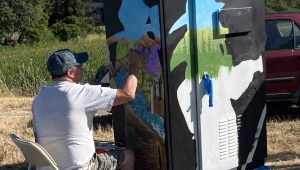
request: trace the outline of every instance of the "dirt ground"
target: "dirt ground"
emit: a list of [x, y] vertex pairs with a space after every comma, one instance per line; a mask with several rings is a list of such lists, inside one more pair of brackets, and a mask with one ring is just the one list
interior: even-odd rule
[[[284, 104], [273, 104], [268, 106], [267, 123], [267, 140], [268, 156], [265, 164], [275, 170], [300, 170], [300, 115], [298, 106], [291, 106]], [[33, 140], [33, 136], [31, 118], [31, 106], [32, 98], [0, 98], [0, 170], [9, 169], [26, 169], [27, 164], [24, 163], [24, 159], [17, 147], [13, 144], [9, 138], [9, 134], [14, 133], [25, 139]], [[95, 139], [105, 141], [113, 141], [113, 130], [111, 127], [111, 121], [109, 113], [98, 113], [95, 118], [97, 121], [95, 132]]]

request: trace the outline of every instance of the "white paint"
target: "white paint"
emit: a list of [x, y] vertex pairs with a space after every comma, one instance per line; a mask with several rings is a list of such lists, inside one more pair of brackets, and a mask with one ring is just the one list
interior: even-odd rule
[[[256, 60], [250, 60], [244, 61], [230, 70], [226, 67], [221, 67], [219, 74], [217, 79], [213, 79], [213, 107], [209, 107], [208, 99], [208, 95], [203, 96], [202, 101], [199, 101], [198, 105], [202, 105], [202, 110], [198, 110], [201, 112], [200, 120], [201, 140], [202, 169], [209, 170], [230, 169], [238, 166], [238, 153], [233, 157], [229, 159], [221, 161], [219, 155], [219, 139], [218, 134], [219, 136], [218, 124], [220, 120], [232, 118], [236, 118], [235, 112], [231, 104], [230, 99], [238, 99], [242, 94], [248, 87], [252, 80], [255, 72], [263, 72], [263, 65], [262, 58], [261, 56]], [[203, 87], [199, 85], [199, 90], [203, 92]]]
[[[248, 87], [252, 80], [255, 72], [263, 72], [263, 66], [262, 55], [256, 60], [249, 60], [241, 62], [239, 65], [231, 68], [231, 70], [227, 67], [221, 67], [217, 79], [213, 79], [213, 107], [209, 107], [209, 100], [208, 95], [204, 95], [202, 83], [199, 82], [197, 89], [197, 95], [193, 89], [193, 80], [184, 80], [179, 87], [177, 91], [177, 96], [181, 110], [184, 116], [187, 125], [191, 133], [195, 135], [195, 131], [200, 131], [200, 136], [195, 138], [201, 140], [196, 143], [201, 144], [200, 150], [201, 152], [200, 157], [202, 164], [201, 169], [209, 170], [230, 169], [234, 168], [238, 166], [238, 149], [235, 156], [220, 160], [219, 147], [219, 121], [229, 119], [231, 118], [236, 119], [235, 112], [231, 104], [230, 99], [238, 99]], [[200, 114], [200, 119], [198, 127], [201, 129], [196, 130], [197, 126], [195, 125], [197, 114]], [[198, 111], [195, 111], [197, 106], [191, 105], [197, 101], [197, 105]], [[249, 159], [253, 157], [249, 154]], [[235, 132], [237, 135], [237, 126]], [[198, 76], [202, 78], [202, 75]], [[235, 142], [238, 142], [237, 138]], [[238, 143], [235, 145], [238, 146]]]

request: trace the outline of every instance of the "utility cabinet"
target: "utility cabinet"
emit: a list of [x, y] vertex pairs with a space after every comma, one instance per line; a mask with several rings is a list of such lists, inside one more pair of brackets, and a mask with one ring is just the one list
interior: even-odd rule
[[264, 82], [265, 72], [263, 53], [265, 41], [264, 22], [264, 0], [113, 0], [104, 0], [104, 15], [108, 60], [108, 64], [114, 71], [108, 72], [108, 68], [103, 70], [100, 77], [101, 81], [115, 88], [123, 88], [128, 73], [127, 54], [130, 49], [138, 52], [142, 58], [138, 73], [138, 87], [135, 99], [130, 103], [113, 108], [113, 123], [116, 143], [121, 146], [128, 146], [135, 151], [135, 170], [163, 170], [167, 169], [182, 170], [198, 169], [204, 170], [237, 169], [252, 169], [264, 165], [264, 159], [267, 155], [266, 132], [265, 118], [266, 114]]

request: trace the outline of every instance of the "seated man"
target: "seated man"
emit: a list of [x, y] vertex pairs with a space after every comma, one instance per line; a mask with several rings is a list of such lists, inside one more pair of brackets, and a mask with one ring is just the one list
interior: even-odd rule
[[43, 86], [39, 93], [35, 98], [32, 105], [33, 119], [33, 125], [36, 141], [46, 149], [58, 165], [59, 169], [134, 169], [134, 155], [132, 150], [115, 150], [102, 154], [96, 154], [93, 137], [93, 117], [96, 112], [100, 110], [109, 111], [114, 106], [129, 102], [134, 99], [137, 86], [137, 80], [136, 76], [139, 59], [140, 58], [136, 52], [131, 51], [128, 55], [128, 77], [123, 89], [112, 89], [108, 87], [102, 87], [99, 85], [79, 84], [83, 76], [83, 65], [88, 59], [87, 53], [73, 53], [67, 49], [54, 52], [49, 58], [47, 64], [47, 68], [52, 77], [53, 81], [50, 85]]

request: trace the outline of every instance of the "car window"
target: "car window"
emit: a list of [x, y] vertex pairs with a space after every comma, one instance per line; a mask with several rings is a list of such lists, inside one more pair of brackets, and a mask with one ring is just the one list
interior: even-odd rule
[[296, 48], [300, 48], [300, 32], [299, 25], [295, 23], [294, 25], [294, 29], [295, 41]]
[[290, 20], [268, 20], [270, 21], [266, 21], [266, 31], [267, 35], [266, 50], [272, 50], [289, 49], [293, 49], [294, 45], [294, 39], [293, 26], [293, 22]]
[[289, 21], [283, 21], [276, 23], [276, 26], [278, 30], [280, 33], [281, 37], [290, 37], [292, 35], [293, 23]]

